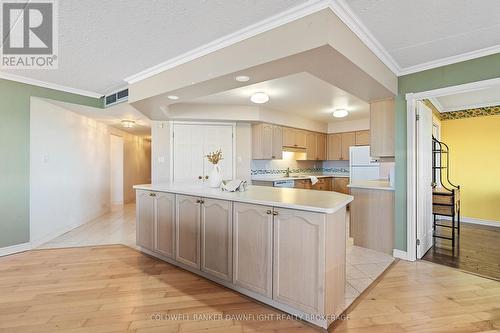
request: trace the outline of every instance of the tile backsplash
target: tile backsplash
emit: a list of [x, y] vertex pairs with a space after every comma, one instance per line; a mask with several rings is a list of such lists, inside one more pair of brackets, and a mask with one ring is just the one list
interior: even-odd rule
[[252, 160], [251, 165], [251, 175], [264, 175], [281, 174], [285, 173], [287, 168], [290, 168], [290, 173], [332, 173], [336, 172], [341, 173], [349, 173], [349, 165], [348, 161], [304, 161], [285, 158], [281, 160]]

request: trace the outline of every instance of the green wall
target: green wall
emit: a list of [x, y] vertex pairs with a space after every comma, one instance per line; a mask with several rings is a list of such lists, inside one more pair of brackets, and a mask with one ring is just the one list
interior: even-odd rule
[[405, 97], [406, 93], [413, 93], [478, 81], [500, 77], [500, 54], [493, 55], [433, 69], [417, 73], [399, 77], [398, 82], [398, 88], [399, 92], [396, 101], [396, 150], [395, 154], [396, 166], [396, 204], [395, 247], [400, 250], [406, 251], [406, 238], [407, 232], [406, 225], [407, 219], [406, 217], [407, 183], [406, 179], [407, 175], [406, 170], [407, 164], [406, 153], [407, 155], [406, 142], [407, 128], [406, 123], [407, 119], [406, 102]]
[[29, 149], [30, 121], [30, 96], [39, 97], [96, 107], [103, 107], [103, 100], [91, 98], [78, 95], [6, 80], [0, 79], [0, 248], [13, 245], [29, 242], [29, 173], [30, 153]]

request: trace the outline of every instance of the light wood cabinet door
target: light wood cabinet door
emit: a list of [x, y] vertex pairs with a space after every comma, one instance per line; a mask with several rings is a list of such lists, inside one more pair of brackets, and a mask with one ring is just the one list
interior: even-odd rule
[[331, 182], [330, 178], [319, 178], [317, 183], [315, 183], [312, 187], [313, 190], [330, 191], [331, 187]]
[[273, 133], [272, 138], [272, 154], [271, 158], [274, 159], [282, 159], [283, 145], [283, 130], [281, 126], [279, 126], [273, 125], [272, 130]]
[[328, 137], [327, 148], [328, 152], [327, 156], [328, 160], [341, 160], [342, 154], [342, 135], [340, 134], [329, 134]]
[[307, 160], [316, 160], [317, 158], [317, 134], [312, 132], [308, 132], [306, 135], [306, 150]]
[[363, 131], [356, 131], [355, 134], [355, 142], [356, 146], [366, 145], [370, 145], [370, 132], [369, 130], [365, 130]]
[[326, 135], [324, 134], [317, 134], [317, 146], [316, 159], [319, 160], [326, 160]]
[[154, 251], [154, 221], [155, 193], [147, 191], [142, 191], [138, 190], [136, 194], [136, 244], [141, 247], [145, 248], [149, 250]]
[[269, 124], [262, 123], [252, 125], [252, 159], [272, 159], [272, 151], [273, 147], [271, 143], [273, 138], [273, 126]]
[[155, 243], [154, 250], [158, 253], [170, 258], [175, 259], [174, 253], [175, 235], [175, 194], [171, 193], [157, 193], [155, 201], [155, 211], [156, 215], [155, 222]]
[[394, 99], [387, 99], [370, 103], [370, 155], [373, 157], [394, 157], [395, 133], [395, 120]]
[[273, 281], [273, 299], [311, 314], [318, 314], [323, 313], [324, 307], [325, 277], [325, 214], [285, 209], [275, 209], [274, 224], [274, 258]]
[[296, 147], [305, 148], [307, 147], [307, 134], [308, 132], [301, 130], [295, 130], [296, 133], [295, 134], [296, 139], [295, 140], [295, 145]]
[[345, 177], [335, 177], [333, 178], [332, 179], [332, 191], [333, 191], [346, 194], [350, 194], [350, 189], [347, 187], [349, 183], [349, 178]]
[[176, 195], [176, 225], [175, 229], [176, 235], [176, 261], [197, 269], [200, 269], [200, 208], [201, 199], [198, 197], [182, 195]]
[[201, 213], [201, 270], [223, 280], [232, 281], [232, 202], [221, 200], [202, 198]]
[[284, 127], [283, 130], [283, 146], [291, 147], [295, 147], [296, 143], [296, 141], [295, 134], [296, 130], [292, 128]]
[[341, 156], [341, 160], [349, 160], [349, 149], [351, 146], [355, 146], [355, 132], [346, 132], [341, 134], [341, 143], [342, 149]]
[[239, 203], [234, 202], [233, 243], [233, 283], [238, 286], [257, 293], [267, 297], [272, 297], [272, 261], [273, 241], [272, 237], [273, 231], [272, 207]]

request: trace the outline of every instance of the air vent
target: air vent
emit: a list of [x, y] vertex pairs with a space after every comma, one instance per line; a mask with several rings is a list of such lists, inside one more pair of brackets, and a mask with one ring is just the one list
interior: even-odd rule
[[128, 100], [128, 89], [125, 89], [120, 91], [110, 94], [105, 97], [105, 107], [107, 107], [118, 103], [123, 102]]

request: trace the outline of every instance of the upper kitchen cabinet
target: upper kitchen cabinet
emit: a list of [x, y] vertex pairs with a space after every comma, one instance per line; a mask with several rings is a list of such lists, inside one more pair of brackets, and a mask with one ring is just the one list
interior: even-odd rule
[[283, 127], [265, 123], [261, 123], [252, 125], [252, 159], [282, 159], [283, 135]]
[[307, 160], [326, 160], [326, 135], [324, 134], [312, 132], [307, 132], [306, 137], [306, 150]]
[[328, 152], [327, 155], [328, 160], [349, 160], [349, 147], [356, 144], [355, 136], [355, 132], [347, 132], [343, 133], [328, 134], [328, 138], [327, 148]]
[[373, 157], [394, 157], [395, 133], [395, 118], [394, 99], [386, 99], [384, 100], [377, 101], [370, 103], [370, 155]]
[[356, 131], [355, 134], [355, 145], [357, 146], [370, 145], [370, 131], [368, 130], [365, 130], [361, 131]]
[[292, 128], [288, 128], [287, 127], [283, 128], [283, 146], [289, 147], [302, 148], [307, 148], [307, 132], [302, 130]]

